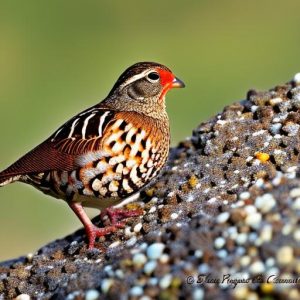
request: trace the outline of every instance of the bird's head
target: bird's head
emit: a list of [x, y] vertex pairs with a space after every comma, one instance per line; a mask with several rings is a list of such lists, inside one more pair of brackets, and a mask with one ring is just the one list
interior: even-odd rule
[[184, 83], [175, 76], [170, 69], [160, 64], [152, 62], [141, 62], [133, 65], [123, 72], [115, 84], [108, 96], [106, 102], [114, 101], [116, 106], [121, 109], [149, 111], [151, 106], [160, 109], [164, 109], [165, 107], [164, 101], [166, 93], [173, 88], [181, 88], [185, 86]]

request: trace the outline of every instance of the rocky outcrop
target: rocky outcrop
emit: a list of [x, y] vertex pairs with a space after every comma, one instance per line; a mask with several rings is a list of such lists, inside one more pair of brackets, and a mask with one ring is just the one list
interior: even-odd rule
[[[167, 166], [158, 179], [146, 188], [142, 194], [140, 203], [129, 204], [129, 209], [139, 206], [144, 210], [144, 216], [129, 219], [126, 227], [100, 240], [94, 250], [86, 250], [86, 238], [83, 230], [44, 246], [36, 254], [0, 264], [0, 298], [35, 299], [198, 299], [243, 299], [278, 298], [299, 299], [300, 269], [300, 229], [299, 225], [300, 207], [300, 179], [299, 166], [300, 144], [300, 76], [296, 75], [294, 81], [265, 92], [249, 91], [245, 100], [228, 106], [220, 113], [194, 130], [192, 136], [172, 150]], [[98, 218], [93, 221], [103, 227]]]

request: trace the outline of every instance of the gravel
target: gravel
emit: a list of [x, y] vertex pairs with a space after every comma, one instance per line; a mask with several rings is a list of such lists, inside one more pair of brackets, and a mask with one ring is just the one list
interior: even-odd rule
[[[80, 230], [65, 238], [46, 245], [37, 252], [15, 260], [0, 263], [0, 299], [121, 299], [225, 299], [300, 299], [299, 285], [300, 261], [300, 231], [299, 227], [300, 205], [300, 177], [299, 166], [300, 144], [299, 126], [300, 122], [300, 77], [297, 73], [292, 81], [266, 92], [249, 91], [245, 100], [225, 107], [222, 113], [199, 125], [188, 138], [171, 151], [168, 163], [158, 178], [143, 190], [140, 202], [128, 205], [128, 209], [142, 208], [145, 212], [141, 218], [129, 218], [125, 228], [99, 240], [95, 250], [87, 250], [84, 231]], [[93, 220], [96, 225], [103, 226], [98, 217]]]

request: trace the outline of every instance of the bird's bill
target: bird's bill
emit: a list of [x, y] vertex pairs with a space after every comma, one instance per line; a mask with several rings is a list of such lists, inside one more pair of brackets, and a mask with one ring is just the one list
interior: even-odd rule
[[171, 84], [171, 88], [184, 88], [185, 86], [184, 82], [179, 79], [176, 77], [175, 77], [172, 82]]

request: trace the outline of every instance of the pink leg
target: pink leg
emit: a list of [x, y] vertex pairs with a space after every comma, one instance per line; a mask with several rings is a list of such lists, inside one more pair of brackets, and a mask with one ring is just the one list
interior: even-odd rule
[[116, 231], [117, 227], [118, 226], [111, 225], [113, 226], [107, 226], [103, 228], [99, 228], [94, 225], [89, 218], [80, 203], [69, 203], [69, 205], [74, 212], [80, 220], [84, 226], [86, 231], [87, 237], [88, 235], [89, 244], [88, 248], [93, 250], [96, 237], [100, 237]]
[[143, 211], [140, 209], [128, 210], [116, 208], [108, 207], [110, 208], [106, 208], [101, 214], [101, 218], [102, 218], [106, 215], [108, 216], [111, 222], [112, 226], [114, 226], [118, 228], [122, 228], [125, 226], [125, 222], [120, 221], [122, 220], [131, 217], [136, 217], [142, 215]]

